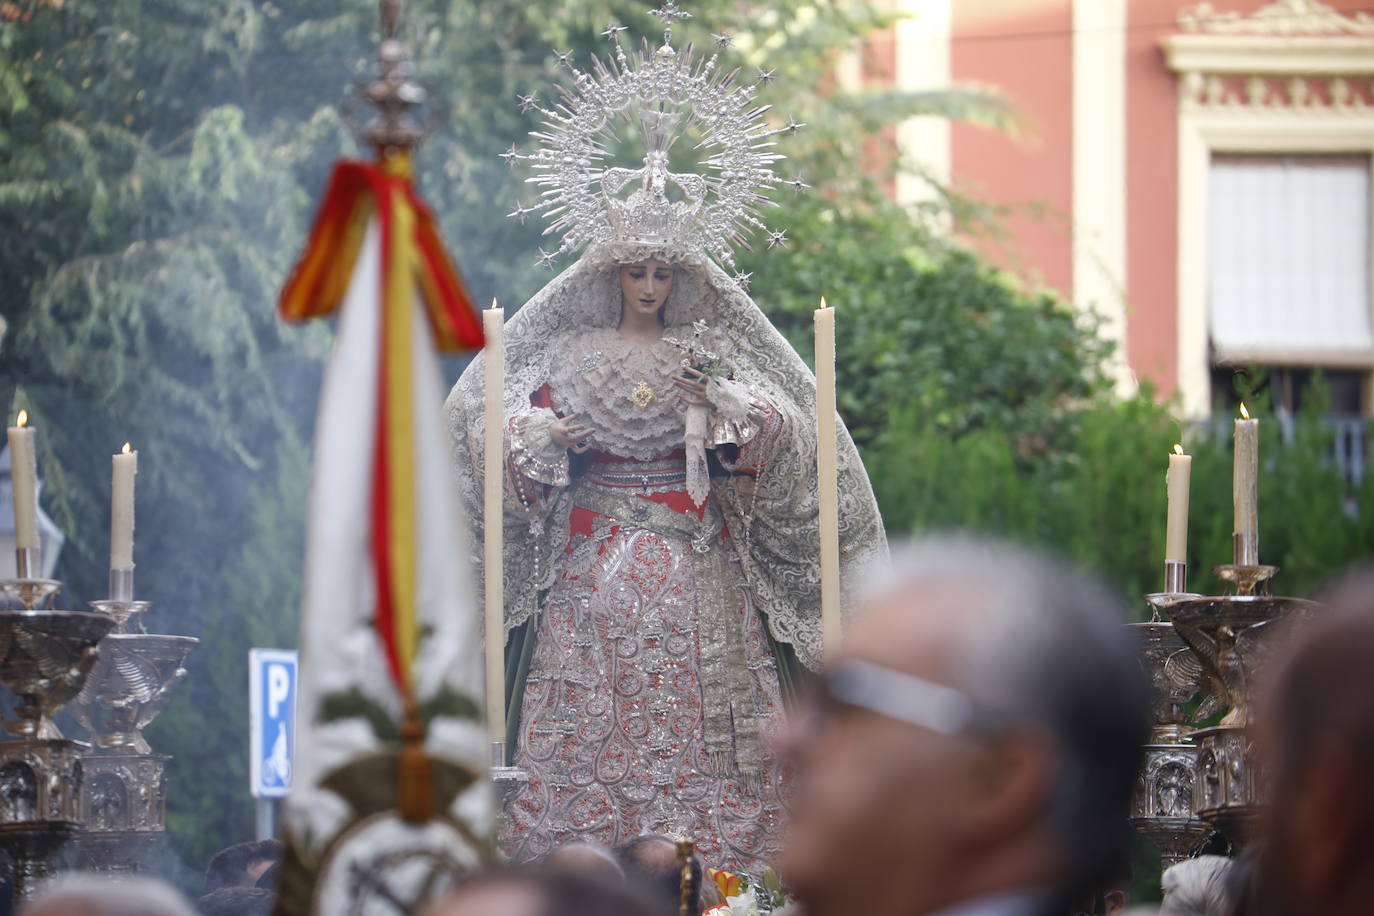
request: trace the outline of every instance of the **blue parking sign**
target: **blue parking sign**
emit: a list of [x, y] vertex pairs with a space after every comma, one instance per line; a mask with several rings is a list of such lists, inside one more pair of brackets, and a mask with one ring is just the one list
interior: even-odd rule
[[290, 789], [295, 743], [295, 713], [298, 655], [294, 650], [250, 649], [250, 790], [254, 798], [274, 798], [286, 796]]

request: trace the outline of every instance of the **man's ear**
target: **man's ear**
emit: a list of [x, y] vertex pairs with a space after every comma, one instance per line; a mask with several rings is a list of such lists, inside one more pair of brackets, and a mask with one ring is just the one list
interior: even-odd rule
[[980, 753], [973, 755], [974, 797], [967, 812], [966, 823], [971, 833], [983, 837], [1007, 837], [1023, 831], [1041, 819], [1050, 794], [1056, 757], [1055, 748], [1049, 736], [1038, 729], [1024, 729], [985, 739]]

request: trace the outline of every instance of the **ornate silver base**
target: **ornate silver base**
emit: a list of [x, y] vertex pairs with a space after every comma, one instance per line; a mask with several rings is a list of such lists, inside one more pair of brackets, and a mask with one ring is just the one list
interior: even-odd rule
[[1131, 804], [1130, 824], [1159, 848], [1166, 867], [1186, 858], [1212, 834], [1213, 828], [1193, 814], [1198, 747], [1190, 743], [1146, 745], [1146, 756], [1138, 777]]
[[1203, 821], [1192, 817], [1184, 818], [1155, 817], [1141, 819], [1131, 818], [1130, 822], [1133, 828], [1147, 838], [1160, 851], [1161, 871], [1192, 857], [1196, 854], [1214, 833], [1213, 828]]
[[[1201, 674], [1201, 666], [1173, 625], [1163, 620], [1126, 625], [1136, 641], [1142, 665], [1151, 679], [1153, 700], [1151, 741], [1158, 745], [1173, 745], [1185, 740], [1192, 730], [1188, 725], [1188, 703], [1198, 692]], [[1182, 595], [1175, 600], [1184, 600]]]
[[75, 841], [92, 870], [109, 874], [134, 873], [145, 869], [148, 856], [161, 844], [165, 835], [165, 766], [170, 757], [152, 754], [104, 754], [86, 757], [81, 810], [86, 829]]
[[0, 845], [14, 862], [15, 893], [19, 899], [27, 898], [41, 882], [52, 875], [58, 851], [81, 827], [81, 793], [83, 781], [83, 756], [88, 746], [68, 739], [25, 738], [0, 743]]
[[1242, 847], [1248, 842], [1264, 803], [1260, 777], [1253, 757], [1250, 737], [1244, 727], [1220, 726], [1195, 731], [1193, 737], [1197, 744], [1197, 777], [1194, 783], [1192, 805], [1198, 816], [1227, 838], [1236, 847]]
[[1243, 727], [1248, 720], [1253, 679], [1280, 635], [1290, 623], [1298, 623], [1310, 616], [1321, 605], [1302, 599], [1253, 594], [1184, 599], [1164, 607], [1179, 634], [1197, 656], [1229, 710], [1221, 725]]
[[97, 645], [114, 624], [110, 618], [96, 613], [73, 611], [28, 610], [0, 612], [0, 681], [21, 699], [16, 711], [17, 720], [5, 724], [12, 735], [28, 738], [59, 740], [62, 736], [51, 716], [79, 692], [98, 656]]
[[182, 662], [199, 640], [192, 637], [136, 633], [110, 633], [99, 644], [100, 657], [72, 706], [77, 719], [90, 733], [96, 749], [146, 755], [152, 752], [140, 731], [151, 722], [167, 703], [173, 690], [187, 674]]

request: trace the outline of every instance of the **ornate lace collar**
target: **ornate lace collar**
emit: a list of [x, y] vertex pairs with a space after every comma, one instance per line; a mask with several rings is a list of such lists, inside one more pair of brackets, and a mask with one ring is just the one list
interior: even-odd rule
[[[597, 431], [590, 438], [597, 449], [623, 457], [641, 460], [656, 458], [682, 446], [684, 429], [683, 407], [671, 379], [680, 372], [684, 353], [662, 339], [650, 345], [628, 341], [615, 329], [595, 329], [566, 336], [550, 344], [557, 349], [550, 378], [555, 403], [563, 414], [577, 413]], [[668, 328], [665, 337], [689, 337], [690, 328]]]

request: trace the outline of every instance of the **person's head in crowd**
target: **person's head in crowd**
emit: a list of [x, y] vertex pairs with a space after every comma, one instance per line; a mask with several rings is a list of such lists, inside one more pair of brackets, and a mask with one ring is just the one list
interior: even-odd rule
[[1129, 901], [1128, 889], [1133, 881], [1133, 871], [1127, 859], [1116, 871], [1114, 878], [1100, 886], [1098, 891], [1080, 900], [1073, 910], [1073, 916], [1119, 916], [1125, 911]]
[[203, 896], [197, 902], [197, 909], [201, 916], [270, 916], [275, 898], [273, 891], [255, 887], [233, 886], [221, 888]]
[[1122, 888], [1114, 888], [1094, 894], [1082, 901], [1073, 908], [1070, 916], [1118, 916], [1125, 911], [1128, 903], [1128, 892]]
[[[680, 913], [682, 868], [675, 839], [662, 835], [641, 835], [621, 844], [614, 850], [628, 882], [654, 900], [658, 913], [675, 915]], [[691, 884], [689, 894], [688, 916], [700, 916], [703, 868], [698, 857], [693, 856], [691, 863]]]
[[422, 916], [654, 916], [655, 910], [622, 882], [608, 879], [604, 874], [582, 874], [554, 869], [508, 869], [479, 874], [464, 880], [440, 900], [423, 911]]
[[600, 844], [588, 841], [577, 841], [558, 847], [544, 857], [541, 864], [547, 868], [555, 870], [587, 874], [599, 874], [610, 880], [623, 881], [625, 877], [623, 869], [615, 854], [608, 848]]
[[1340, 582], [1321, 597], [1327, 606], [1299, 630], [1270, 673], [1255, 720], [1271, 794], [1264, 819], [1254, 882], [1257, 913], [1270, 914], [1320, 913], [1324, 916], [1374, 912], [1374, 694], [1369, 677], [1374, 667], [1374, 569], [1366, 569]]
[[1161, 878], [1163, 898], [1159, 912], [1160, 916], [1227, 916], [1230, 912], [1227, 874], [1232, 865], [1231, 858], [1213, 855], [1205, 855], [1181, 861], [1165, 870]]
[[164, 882], [148, 877], [112, 877], [70, 872], [49, 882], [19, 911], [22, 916], [197, 916], [190, 904], [175, 890]]
[[835, 916], [861, 908], [868, 914], [915, 916], [974, 901], [1017, 898], [1023, 908], [1061, 913], [1109, 881], [1127, 854], [1129, 800], [1148, 727], [1149, 688], [1127, 630], [1125, 609], [1108, 591], [1049, 558], [996, 542], [954, 537], [897, 551], [889, 574], [880, 573], [808, 705], [793, 716], [781, 748], [794, 768], [790, 826], [783, 845], [782, 874], [814, 916]]
[[276, 838], [235, 844], [222, 850], [211, 859], [207, 867], [205, 879], [205, 889], [207, 893], [226, 887], [254, 887], [265, 872], [282, 858], [282, 843]]

